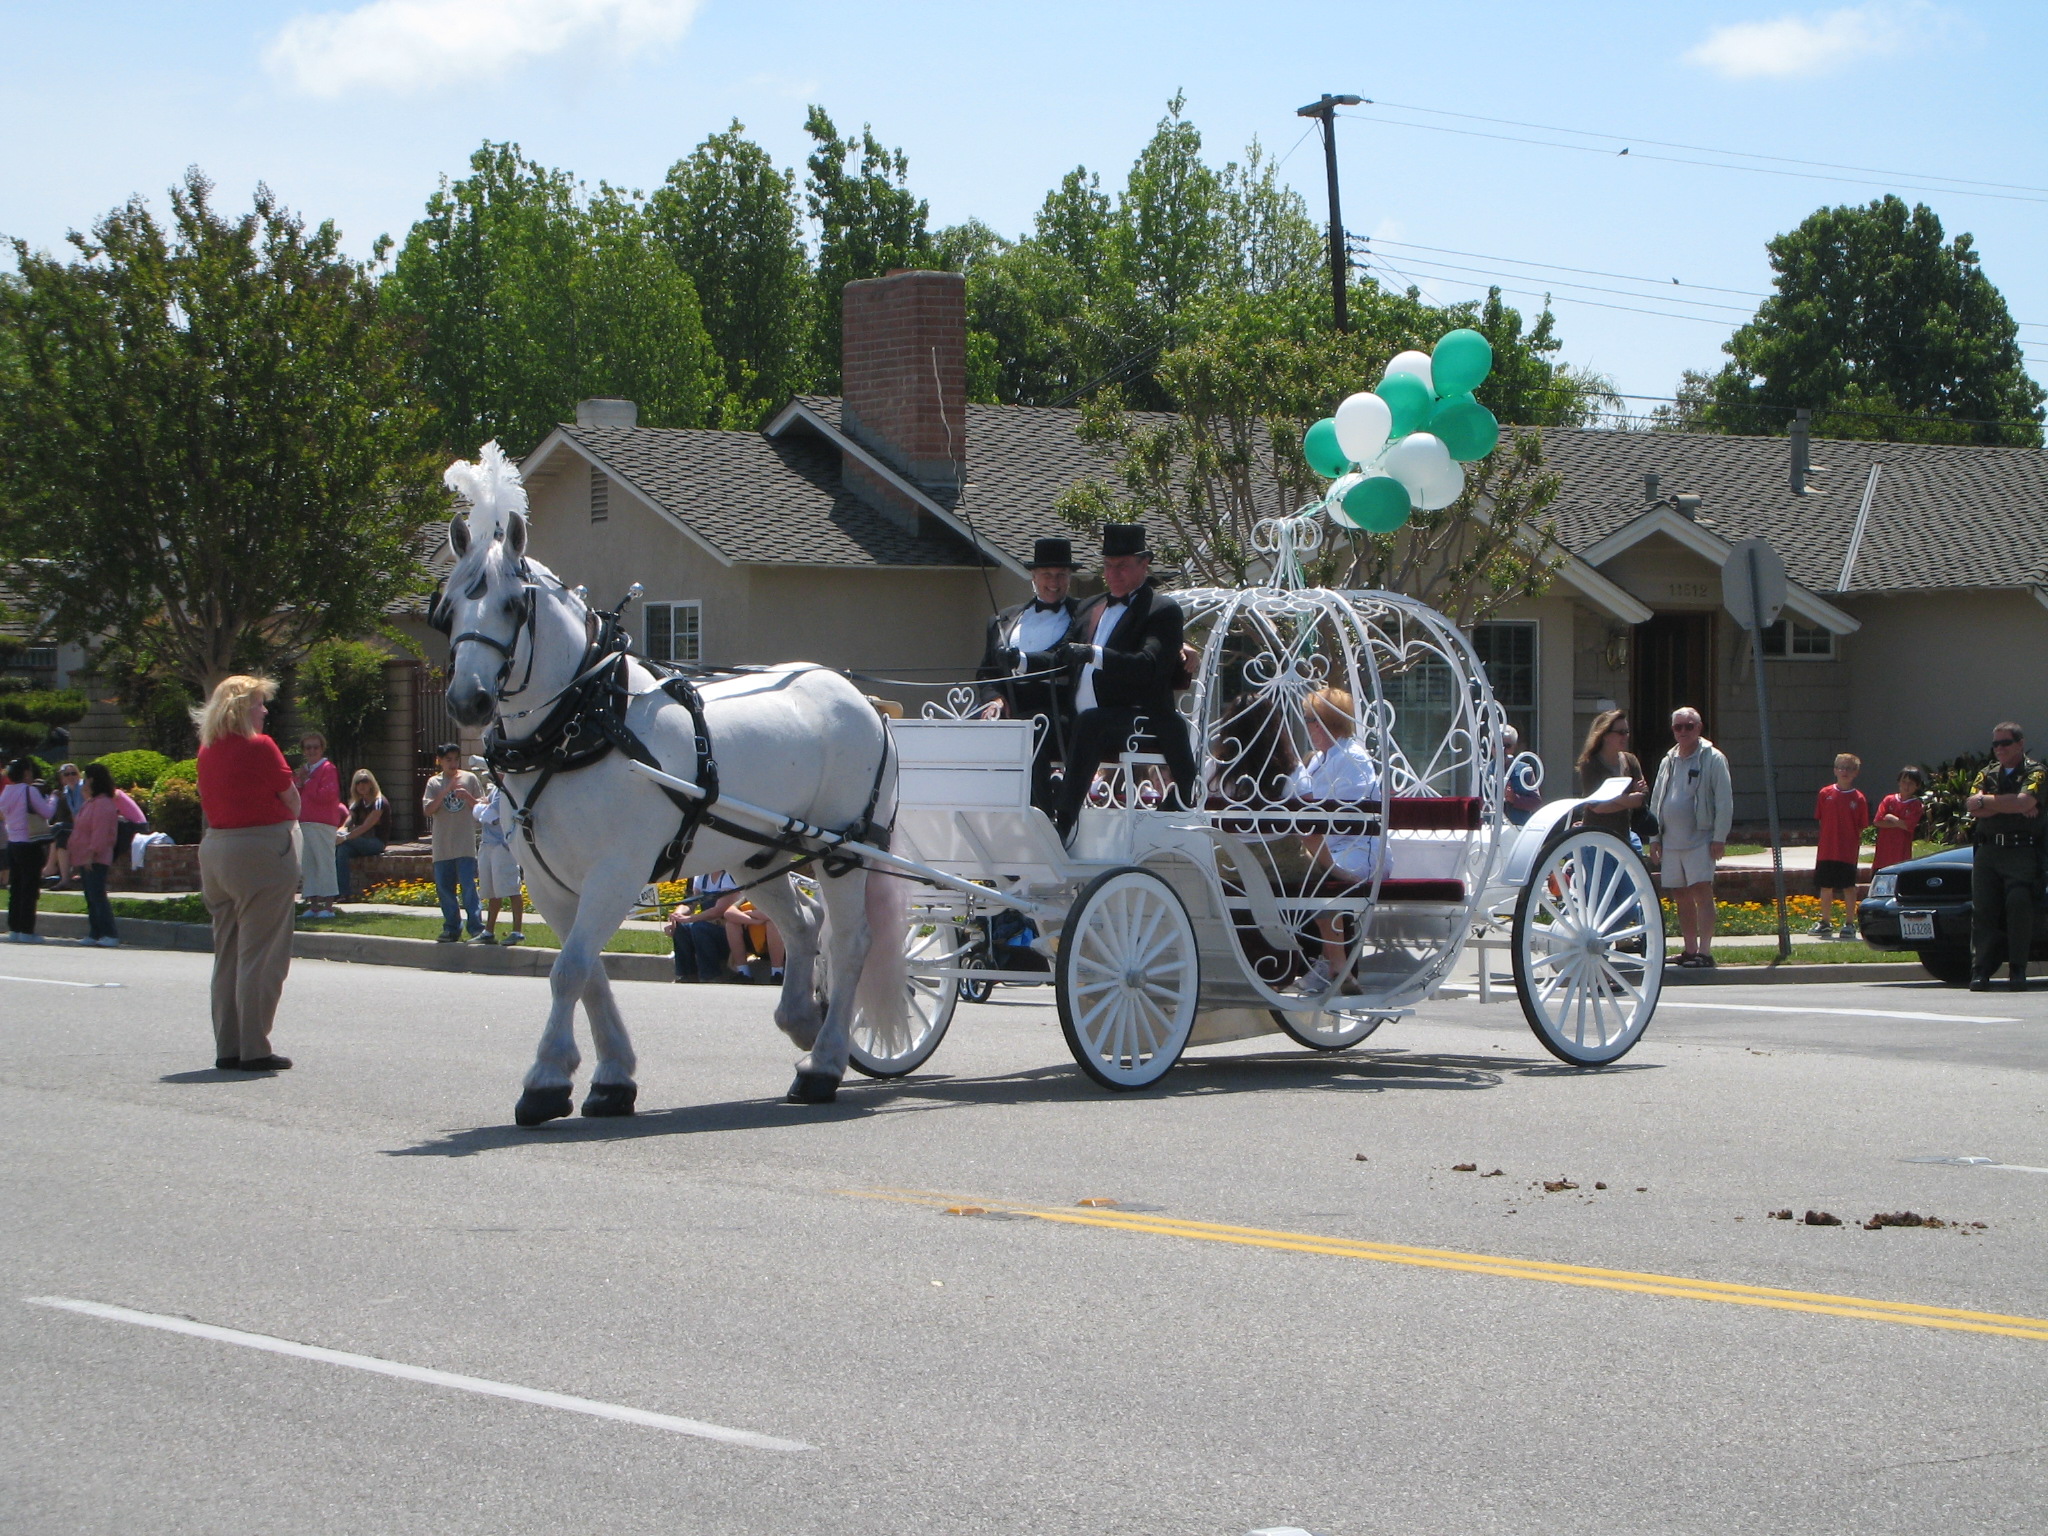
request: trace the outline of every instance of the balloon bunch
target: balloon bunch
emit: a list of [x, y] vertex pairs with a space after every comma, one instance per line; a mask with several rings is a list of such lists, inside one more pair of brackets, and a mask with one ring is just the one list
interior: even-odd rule
[[1450, 505], [1464, 492], [1465, 464], [1485, 458], [1499, 442], [1498, 420], [1471, 393], [1490, 372], [1493, 352], [1484, 335], [1463, 327], [1445, 334], [1428, 355], [1411, 349], [1394, 356], [1373, 392], [1352, 394], [1339, 405], [1334, 416], [1316, 422], [1304, 436], [1304, 457], [1317, 474], [1333, 479], [1323, 503], [1333, 523], [1380, 535], [1403, 527], [1414, 510], [1434, 511]]

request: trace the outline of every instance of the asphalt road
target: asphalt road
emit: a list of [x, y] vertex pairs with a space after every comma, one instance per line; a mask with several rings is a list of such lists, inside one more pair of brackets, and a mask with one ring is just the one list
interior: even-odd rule
[[[1976, 995], [1920, 984], [1686, 989], [1619, 1070], [1576, 1074], [1537, 1051], [1513, 1003], [1440, 1002], [1339, 1058], [1259, 1042], [1201, 1053], [1148, 1095], [1106, 1096], [1068, 1065], [1048, 993], [1009, 990], [959, 1015], [928, 1076], [852, 1087], [823, 1111], [782, 1105], [791, 1059], [760, 991], [622, 986], [641, 1059], [641, 1117], [517, 1132], [508, 1119], [544, 1004], [543, 982], [298, 962], [276, 1042], [300, 1067], [253, 1081], [211, 1072], [204, 955], [50, 947], [0, 952], [0, 1531], [410, 1533], [1225, 1533], [1294, 1525], [1316, 1533], [2019, 1532], [2048, 1524], [2048, 1326], [1995, 1320], [2048, 1318], [2048, 995]], [[303, 1344], [810, 1446], [772, 1449], [276, 1352]], [[1865, 1231], [1861, 1219], [1905, 1208], [1976, 1226]], [[148, 1321], [189, 1319], [286, 1345], [167, 1332]], [[1767, 1219], [1781, 1207], [1833, 1211], [1836, 1228]], [[128, 1308], [140, 1320], [56, 1309], [28, 1297]]]

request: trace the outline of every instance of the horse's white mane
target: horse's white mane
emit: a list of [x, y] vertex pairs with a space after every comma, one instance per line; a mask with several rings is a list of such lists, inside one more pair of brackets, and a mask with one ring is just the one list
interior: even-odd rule
[[469, 504], [468, 521], [474, 546], [485, 547], [508, 531], [512, 517], [527, 514], [527, 498], [517, 466], [505, 454], [495, 439], [485, 444], [476, 463], [458, 459], [447, 468], [442, 479], [449, 490]]

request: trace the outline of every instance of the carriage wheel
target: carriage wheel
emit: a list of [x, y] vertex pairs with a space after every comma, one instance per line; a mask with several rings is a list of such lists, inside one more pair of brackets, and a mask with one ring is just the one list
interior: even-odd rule
[[1392, 1015], [1355, 1010], [1296, 1013], [1275, 1009], [1270, 1011], [1273, 1020], [1284, 1033], [1301, 1045], [1316, 1051], [1338, 1052], [1359, 1044], [1390, 1019]]
[[959, 999], [953, 979], [941, 973], [958, 964], [964, 941], [961, 929], [948, 921], [928, 925], [913, 924], [907, 942], [908, 973], [907, 992], [908, 1008], [903, 1018], [880, 1030], [859, 1017], [849, 1035], [849, 1061], [856, 1071], [872, 1078], [904, 1077], [924, 1064], [942, 1041]]
[[1600, 1065], [1618, 1060], [1638, 1041], [1649, 1021], [1659, 995], [1665, 943], [1662, 910], [1647, 869], [1628, 845], [1607, 833], [1582, 829], [1562, 839], [1542, 854], [1520, 895], [1513, 920], [1512, 947], [1514, 977], [1521, 1006], [1532, 1031], [1553, 1055], [1576, 1065]]
[[1085, 888], [1068, 913], [1058, 954], [1056, 993], [1062, 1028], [1075, 1061], [1098, 1083], [1113, 1090], [1136, 1089], [1157, 1081], [1181, 1056], [1195, 1020], [1201, 978], [1194, 928], [1179, 897], [1161, 877], [1140, 868], [1126, 867], [1101, 874]]

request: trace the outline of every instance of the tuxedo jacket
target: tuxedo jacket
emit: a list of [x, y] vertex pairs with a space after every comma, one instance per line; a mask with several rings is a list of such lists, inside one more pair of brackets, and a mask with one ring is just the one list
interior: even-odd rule
[[[1010, 635], [1019, 616], [1031, 607], [1030, 600], [999, 611], [988, 623], [983, 657], [975, 675], [983, 684], [982, 703], [1001, 697], [1006, 701], [1014, 718], [1028, 718], [1040, 712], [1070, 718], [1073, 711], [1073, 678], [1051, 677], [1020, 682], [1010, 681], [1015, 671]], [[1031, 672], [1048, 672], [1054, 664], [1050, 652], [1025, 653], [1024, 669]], [[1071, 597], [1062, 600], [1071, 626], [1077, 605]]]
[[[1102, 639], [1103, 661], [1095, 676], [1096, 701], [1101, 706], [1138, 708], [1159, 716], [1174, 712], [1173, 685], [1179, 674], [1184, 618], [1178, 603], [1148, 580], [1131, 594], [1127, 610]], [[1109, 594], [1103, 593], [1082, 604], [1067, 638], [1076, 645], [1096, 644], [1094, 631]], [[1077, 663], [1072, 670], [1069, 692], [1078, 685], [1082, 667]]]

